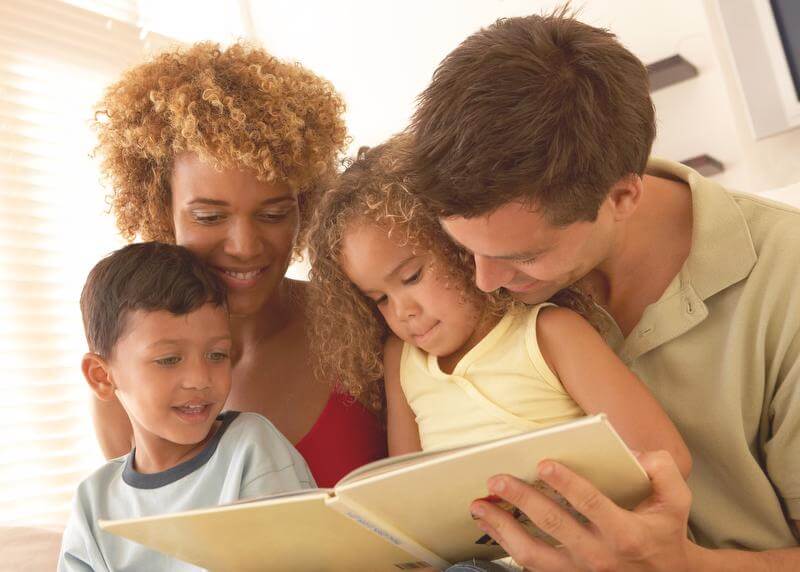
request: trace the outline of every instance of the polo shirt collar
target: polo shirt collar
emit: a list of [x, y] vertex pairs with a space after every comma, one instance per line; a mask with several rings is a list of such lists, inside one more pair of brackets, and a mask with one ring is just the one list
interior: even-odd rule
[[652, 158], [648, 164], [646, 174], [685, 182], [690, 186], [692, 193], [693, 221], [691, 250], [682, 271], [688, 274], [687, 278], [700, 298], [704, 300], [747, 277], [757, 261], [756, 251], [744, 216], [730, 194], [718, 183], [706, 178], [687, 166], [667, 160]]
[[754, 267], [757, 257], [746, 220], [730, 194], [718, 184], [702, 176], [692, 169], [678, 163], [659, 159], [650, 159], [646, 174], [684, 182], [689, 185], [692, 193], [693, 221], [691, 250], [680, 271], [659, 299], [646, 308], [640, 320], [628, 336], [624, 338], [615, 323], [606, 334], [606, 339], [625, 363], [629, 364], [642, 355], [679, 336], [703, 322], [708, 316], [706, 299], [746, 278]]

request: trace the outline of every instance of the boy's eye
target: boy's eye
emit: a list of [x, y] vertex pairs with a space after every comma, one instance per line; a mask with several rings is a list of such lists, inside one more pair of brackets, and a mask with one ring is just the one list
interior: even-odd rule
[[169, 357], [160, 358], [155, 360], [156, 363], [162, 366], [170, 366], [178, 364], [182, 359], [178, 356], [167, 356]]
[[220, 351], [212, 351], [207, 354], [208, 359], [213, 362], [221, 362], [226, 360], [229, 356], [228, 352]]

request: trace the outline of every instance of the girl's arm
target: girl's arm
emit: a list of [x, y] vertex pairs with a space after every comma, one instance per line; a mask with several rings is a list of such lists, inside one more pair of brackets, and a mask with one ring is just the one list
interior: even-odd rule
[[418, 428], [415, 419], [415, 414], [408, 404], [400, 383], [400, 360], [403, 346], [403, 342], [394, 336], [390, 336], [384, 347], [384, 375], [387, 405], [387, 418], [388, 448], [389, 456], [395, 456], [408, 453], [421, 451], [421, 447]]
[[92, 413], [95, 431], [103, 454], [108, 460], [125, 455], [130, 452], [133, 446], [132, 427], [127, 414], [117, 399], [101, 400], [96, 396], [92, 396]]
[[606, 413], [613, 426], [630, 448], [640, 451], [666, 450], [672, 455], [685, 479], [691, 470], [691, 457], [687, 447], [677, 429], [651, 393], [632, 371], [627, 368], [589, 323], [575, 312], [564, 308], [548, 307], [541, 309], [536, 326], [537, 337], [544, 359], [561, 381], [565, 389], [587, 414]]

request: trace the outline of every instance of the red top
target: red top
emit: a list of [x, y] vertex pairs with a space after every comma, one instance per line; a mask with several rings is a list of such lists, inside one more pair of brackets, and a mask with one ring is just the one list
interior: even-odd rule
[[311, 429], [295, 446], [305, 459], [318, 487], [326, 488], [332, 487], [349, 472], [363, 465], [388, 456], [386, 430], [378, 418], [352, 397], [333, 391], [324, 409]]

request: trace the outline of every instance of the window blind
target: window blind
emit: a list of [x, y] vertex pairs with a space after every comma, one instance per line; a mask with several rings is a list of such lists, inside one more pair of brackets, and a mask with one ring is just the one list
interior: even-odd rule
[[122, 244], [108, 210], [96, 160], [90, 156], [96, 140], [91, 130], [92, 108], [104, 89], [123, 69], [142, 60], [149, 53], [175, 42], [153, 33], [144, 34], [136, 24], [136, 0], [63, 2], [59, 0], [3, 0], [0, 4], [0, 317], [0, 522], [17, 524], [64, 522], [77, 483], [103, 462], [95, 439], [89, 412], [89, 393], [79, 368], [85, 345], [78, 303], [81, 286], [91, 266], [102, 256]]

